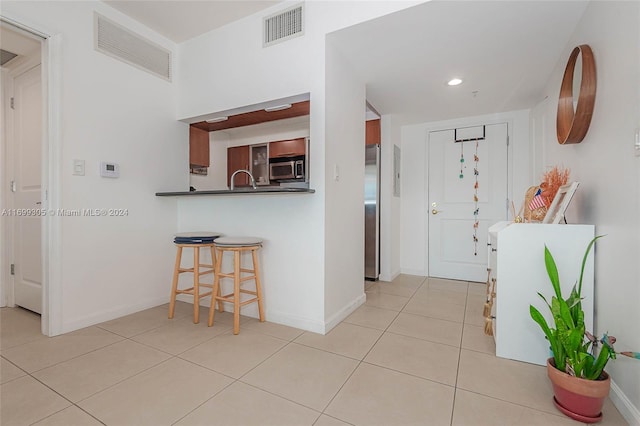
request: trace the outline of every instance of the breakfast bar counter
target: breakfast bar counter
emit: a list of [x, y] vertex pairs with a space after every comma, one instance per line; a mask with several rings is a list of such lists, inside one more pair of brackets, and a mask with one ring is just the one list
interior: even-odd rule
[[224, 190], [209, 190], [189, 191], [167, 192], [157, 192], [155, 196], [198, 196], [211, 195], [215, 196], [236, 195], [250, 195], [273, 194], [310, 194], [315, 193], [315, 189], [303, 188], [298, 188], [276, 187], [260, 187], [256, 189], [250, 188], [238, 188], [231, 190], [226, 189]]

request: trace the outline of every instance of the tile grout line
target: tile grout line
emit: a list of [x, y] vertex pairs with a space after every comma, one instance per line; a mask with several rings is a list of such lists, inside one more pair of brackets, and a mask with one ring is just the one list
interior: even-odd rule
[[[322, 414], [330, 415], [325, 413], [327, 409], [335, 399], [340, 392], [362, 364], [365, 361], [363, 361], [373, 348], [379, 341], [399, 315], [401, 311], [398, 311], [395, 316], [390, 322], [377, 339], [361, 360], [358, 360], [358, 364], [356, 366], [331, 398], [322, 410]], [[410, 298], [409, 298], [402, 307], [404, 307]]]
[[462, 349], [464, 337], [464, 326], [466, 321], [469, 291], [469, 282], [467, 282], [467, 291], [465, 299], [465, 307], [463, 316], [463, 320], [458, 355], [458, 360], [456, 372], [456, 377], [454, 387], [454, 391], [451, 410], [450, 425], [453, 425], [454, 417], [455, 413], [456, 399], [458, 388], [458, 382], [460, 371], [460, 366], [462, 353]]
[[29, 377], [36, 381], [57, 395], [65, 400], [70, 403], [70, 405], [54, 413], [52, 413], [38, 420], [33, 423], [37, 423], [43, 420], [61, 412], [73, 406], [74, 406], [94, 419], [105, 426], [107, 424], [102, 421], [93, 415], [65, 396], [63, 395], [55, 389], [43, 382], [36, 377], [29, 373], [27, 373]]
[[[402, 309], [398, 312], [394, 318], [381, 333], [374, 343], [361, 360], [358, 360], [358, 364], [335, 393], [323, 409], [321, 414], [330, 415], [325, 413], [327, 409], [358, 369], [364, 363], [368, 365], [371, 365], [382, 368], [386, 368], [377, 365], [366, 362], [364, 360], [368, 355], [376, 344], [377, 344], [400, 314], [406, 305], [412, 298], [415, 293], [424, 283], [425, 279], [418, 288], [417, 287], [412, 296], [408, 298], [407, 302], [404, 303]], [[395, 372], [397, 370], [388, 369]], [[338, 419], [342, 421], [344, 420]]]
[[[237, 382], [241, 383], [310, 410], [318, 414], [318, 410], [296, 402], [289, 399], [266, 390], [242, 381], [241, 379], [281, 351], [292, 343], [350, 359], [357, 361], [356, 366], [317, 417], [313, 424], [318, 423], [323, 415], [329, 417], [342, 421], [345, 421], [338, 418], [325, 413], [325, 412], [355, 373], [363, 364], [371, 365], [420, 379], [429, 381], [447, 386], [452, 386], [446, 384], [407, 373], [367, 362], [365, 359], [386, 333], [394, 334], [434, 343], [443, 344], [438, 342], [433, 342], [429, 340], [417, 338], [413, 336], [407, 336], [389, 331], [389, 329], [401, 314], [406, 306], [415, 296], [418, 290], [428, 283], [428, 278], [426, 278], [407, 300], [400, 311], [390, 310], [375, 306], [369, 306], [372, 308], [396, 312], [393, 318], [361, 359], [353, 358], [311, 346], [306, 345], [294, 341], [304, 333], [302, 333], [290, 340], [274, 336], [267, 333], [268, 336], [287, 342], [281, 348], [265, 358], [259, 363], [237, 379], [225, 375], [225, 374], [200, 365], [179, 357], [191, 348], [187, 349], [179, 354], [172, 354], [144, 343], [138, 342], [131, 338], [140, 335], [138, 334], [129, 337], [123, 336], [110, 330], [97, 326], [98, 328], [123, 338], [123, 339], [99, 348], [94, 349], [84, 354], [57, 363], [31, 373], [25, 371], [3, 356], [2, 359], [15, 366], [27, 376], [29, 376], [67, 401], [72, 404], [56, 412], [48, 415], [42, 419], [38, 420], [38, 422], [50, 417], [63, 411], [72, 406], [76, 407], [102, 424], [104, 423], [56, 391], [33, 376], [40, 371], [97, 351], [127, 340], [150, 348], [164, 354], [168, 355], [168, 358], [120, 381], [104, 389], [89, 396], [78, 402], [83, 401], [98, 393], [102, 392], [123, 381], [136, 376], [163, 363], [176, 358], [206, 369], [230, 378], [232, 381], [204, 402], [193, 409], [180, 418], [176, 422], [180, 421], [207, 402], [214, 398]], [[465, 331], [466, 321], [471, 318], [468, 311], [471, 301], [469, 296], [475, 294], [470, 292], [470, 283], [467, 281], [467, 291], [465, 297], [465, 301], [461, 335], [458, 350], [458, 358], [451, 413], [450, 424], [453, 424], [460, 371], [462, 349], [463, 351], [462, 343], [466, 337]], [[520, 403], [505, 400], [475, 391], [468, 390], [461, 388], [461, 390], [523, 408], [532, 410], [547, 415], [555, 415], [556, 417], [565, 418], [558, 413], [552, 413]], [[219, 336], [225, 335], [229, 333], [222, 333], [192, 347], [196, 347], [209, 342]], [[466, 349], [466, 350], [487, 355], [492, 354], [474, 349]], [[380, 331], [380, 328], [369, 327], [356, 324], [351, 324], [359, 326]], [[10, 382], [24, 376], [20, 376], [5, 383]], [[409, 315], [422, 316], [417, 314], [411, 314]], [[32, 342], [26, 342], [22, 344], [27, 344]]]

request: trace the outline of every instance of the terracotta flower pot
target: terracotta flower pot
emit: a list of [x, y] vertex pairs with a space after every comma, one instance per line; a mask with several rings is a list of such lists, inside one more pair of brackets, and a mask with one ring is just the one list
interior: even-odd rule
[[553, 386], [555, 396], [554, 403], [558, 409], [566, 415], [576, 420], [587, 423], [594, 423], [600, 421], [602, 417], [602, 406], [610, 391], [610, 376], [605, 372], [603, 372], [601, 378], [597, 380], [588, 380], [571, 376], [555, 368], [554, 358], [547, 359], [547, 372]]

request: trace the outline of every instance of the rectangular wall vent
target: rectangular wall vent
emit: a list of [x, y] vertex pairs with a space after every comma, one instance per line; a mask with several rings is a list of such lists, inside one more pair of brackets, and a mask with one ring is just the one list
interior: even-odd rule
[[289, 8], [276, 14], [264, 18], [263, 23], [263, 47], [267, 47], [272, 45], [304, 34], [304, 22], [303, 3]]
[[172, 70], [172, 56], [171, 51], [150, 41], [114, 22], [96, 13], [94, 21], [94, 46], [96, 50], [160, 77], [171, 82]]

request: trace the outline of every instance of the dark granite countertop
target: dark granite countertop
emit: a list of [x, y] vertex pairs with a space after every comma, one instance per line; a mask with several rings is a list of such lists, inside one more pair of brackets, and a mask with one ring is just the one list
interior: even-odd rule
[[274, 194], [306, 194], [315, 193], [315, 189], [301, 188], [267, 187], [259, 187], [256, 189], [243, 187], [232, 190], [208, 190], [168, 192], [157, 192], [155, 196], [200, 196], [211, 195], [215, 196], [238, 195], [251, 195]]

